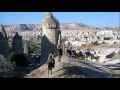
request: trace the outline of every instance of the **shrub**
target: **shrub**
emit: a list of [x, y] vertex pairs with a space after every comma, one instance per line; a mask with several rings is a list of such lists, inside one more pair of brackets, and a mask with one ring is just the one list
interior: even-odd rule
[[77, 58], [84, 59], [84, 56], [82, 52], [79, 52], [76, 56]]
[[0, 77], [3, 78], [12, 78], [13, 76], [13, 71], [15, 67], [14, 65], [9, 62], [11, 61], [6, 60], [1, 54], [0, 56]]
[[22, 54], [10, 53], [8, 58], [11, 62], [15, 62], [16, 65], [26, 67], [30, 64], [29, 63], [27, 59], [24, 54]]
[[105, 44], [105, 42], [102, 42], [102, 44]]
[[99, 60], [99, 58], [101, 57], [98, 56], [94, 57], [94, 59]]
[[66, 46], [69, 47], [71, 44], [69, 41]]
[[113, 43], [116, 44], [116, 42]]
[[11, 52], [8, 56], [8, 60], [11, 62], [13, 62], [13, 59], [16, 54], [15, 52]]
[[[28, 72], [29, 74], [29, 70], [26, 68], [20, 66], [25, 66], [29, 65], [28, 64], [26, 60], [27, 60], [24, 56], [24, 54], [15, 54], [14, 56], [13, 54], [13, 59], [11, 59], [16, 61], [13, 61], [17, 64], [16, 65], [10, 62], [10, 60], [5, 59], [1, 54], [0, 57], [0, 78], [24, 78], [24, 77]], [[18, 64], [19, 66], [17, 66]]]
[[98, 46], [96, 45], [98, 45], [100, 44], [96, 41], [91, 44]]
[[16, 65], [26, 67], [30, 64], [29, 63], [27, 59], [24, 54], [15, 54], [12, 59], [12, 62], [15, 62]]

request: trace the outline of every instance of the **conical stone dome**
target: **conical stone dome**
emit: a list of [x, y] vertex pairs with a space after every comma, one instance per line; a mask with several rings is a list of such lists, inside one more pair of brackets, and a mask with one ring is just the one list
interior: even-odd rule
[[47, 12], [46, 11], [45, 16], [42, 23], [42, 27], [45, 28], [50, 29], [54, 28], [58, 28], [59, 27], [59, 23], [57, 19], [53, 16], [51, 12]]

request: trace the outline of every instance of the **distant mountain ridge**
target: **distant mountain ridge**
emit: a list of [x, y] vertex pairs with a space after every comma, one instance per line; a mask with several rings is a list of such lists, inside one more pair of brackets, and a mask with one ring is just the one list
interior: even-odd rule
[[[61, 23], [60, 25], [60, 29], [63, 30], [79, 30], [84, 28], [85, 29], [95, 29], [98, 27], [89, 26], [85, 24], [81, 23]], [[39, 24], [16, 24], [12, 25], [4, 25], [5, 29], [19, 30], [32, 30], [39, 29], [37, 30], [41, 29], [41, 25]], [[108, 26], [107, 28], [109, 28]]]

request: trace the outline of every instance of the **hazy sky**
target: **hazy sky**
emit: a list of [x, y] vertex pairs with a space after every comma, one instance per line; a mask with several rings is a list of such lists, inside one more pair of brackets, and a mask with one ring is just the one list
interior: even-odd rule
[[[86, 24], [87, 25], [99, 27], [116, 27], [120, 26], [119, 24], [120, 16], [120, 12], [52, 12], [54, 16], [58, 19], [60, 23], [73, 23], [73, 22]], [[14, 24], [40, 24], [42, 21], [44, 14], [44, 12], [0, 12], [0, 23], [5, 24], [3, 25]]]

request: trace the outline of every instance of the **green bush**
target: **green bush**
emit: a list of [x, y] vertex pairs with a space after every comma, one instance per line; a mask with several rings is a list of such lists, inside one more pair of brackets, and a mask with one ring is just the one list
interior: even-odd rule
[[19, 66], [12, 63], [8, 60], [6, 59], [1, 55], [0, 56], [0, 78], [24, 78], [25, 75], [29, 73], [29, 70], [27, 68], [23, 67], [20, 66], [20, 65], [25, 66], [26, 66], [25, 63], [26, 62], [21, 59], [25, 59], [23, 60], [27, 59], [22, 55], [24, 54], [20, 55], [22, 54], [15, 54], [17, 55], [13, 56], [13, 59], [17, 59], [15, 60], [17, 65], [18, 64], [19, 64]]
[[116, 44], [116, 42], [113, 43]]
[[94, 57], [94, 59], [99, 60], [99, 58], [101, 57], [98, 56]]
[[29, 64], [28, 60], [27, 59], [24, 54], [11, 54], [10, 60], [11, 59], [10, 61], [13, 62], [15, 62], [16, 65], [19, 66], [27, 67]]
[[96, 46], [99, 45], [100, 45], [96, 40], [95, 42], [91, 43]]
[[15, 61], [16, 65], [26, 67], [30, 64], [29, 63], [27, 59], [24, 54], [17, 54], [15, 57]]
[[13, 71], [15, 67], [13, 64], [12, 65], [10, 61], [5, 59], [1, 54], [0, 56], [0, 77], [3, 78], [11, 78], [15, 75], [13, 75]]
[[102, 44], [105, 44], [105, 42], [102, 42]]
[[69, 41], [66, 46], [69, 47], [71, 44]]
[[84, 59], [84, 54], [83, 56], [82, 52], [80, 52], [75, 56], [80, 59]]
[[11, 52], [8, 56], [8, 60], [11, 62], [13, 62], [13, 59], [16, 54], [15, 52]]

